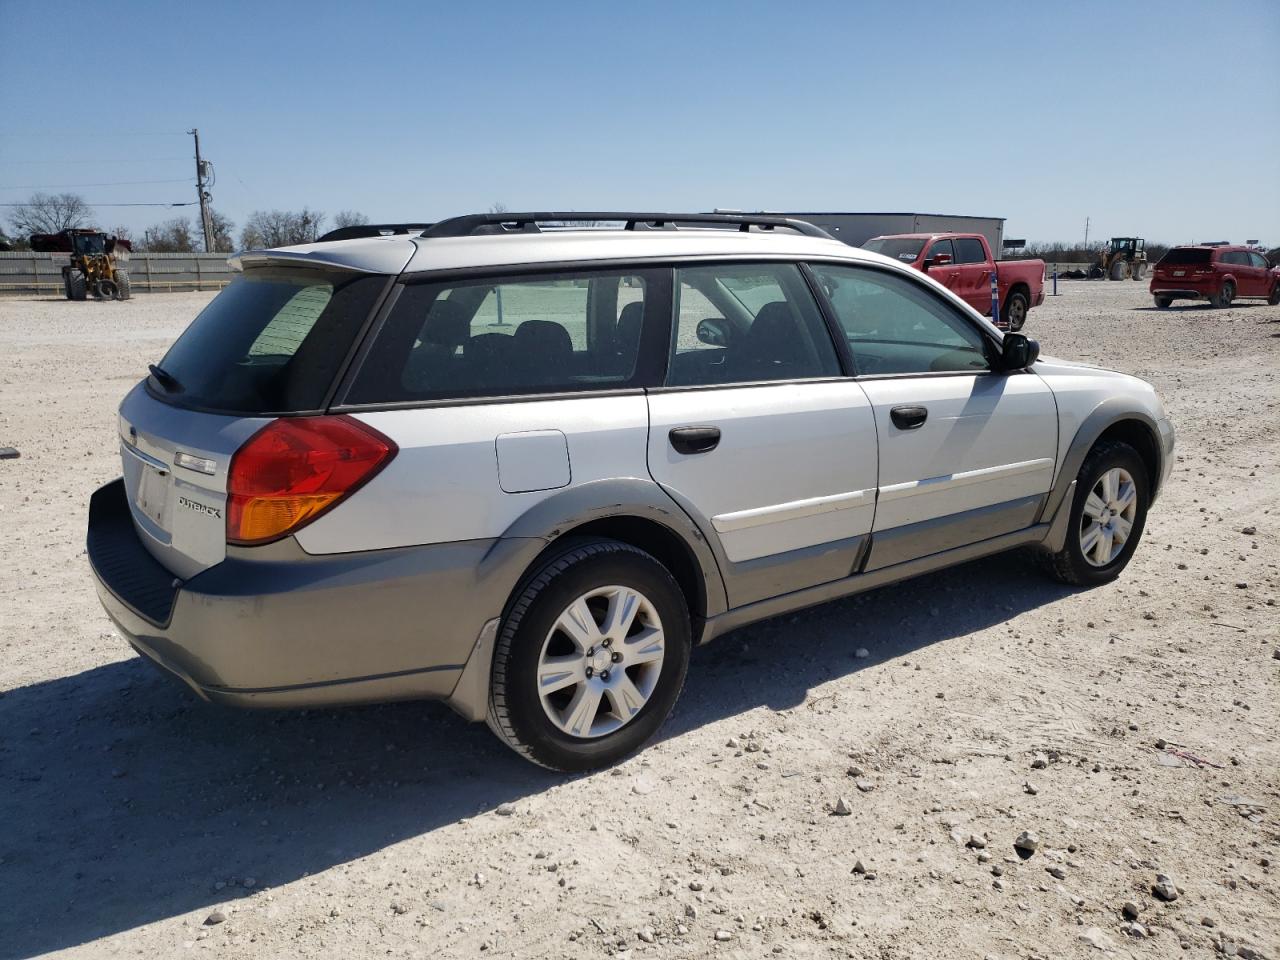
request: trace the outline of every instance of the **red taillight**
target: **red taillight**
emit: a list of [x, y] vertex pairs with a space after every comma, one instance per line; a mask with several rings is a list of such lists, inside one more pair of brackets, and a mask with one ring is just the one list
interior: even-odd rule
[[398, 452], [397, 444], [376, 430], [346, 415], [305, 418], [283, 418], [272, 421], [251, 437], [232, 457], [228, 475], [227, 542], [243, 545], [259, 544], [282, 538], [310, 522], [371, 480]]

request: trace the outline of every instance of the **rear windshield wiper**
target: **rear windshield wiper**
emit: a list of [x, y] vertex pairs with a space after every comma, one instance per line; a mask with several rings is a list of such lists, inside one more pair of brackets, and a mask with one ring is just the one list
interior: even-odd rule
[[148, 364], [148, 370], [152, 377], [169, 393], [179, 393], [183, 391], [181, 383], [171, 374], [156, 364]]

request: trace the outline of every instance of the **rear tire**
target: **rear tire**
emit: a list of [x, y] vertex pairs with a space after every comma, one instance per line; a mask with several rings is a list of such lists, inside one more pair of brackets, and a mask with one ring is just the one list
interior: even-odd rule
[[1046, 557], [1049, 573], [1061, 582], [1078, 586], [1095, 586], [1114, 580], [1129, 562], [1142, 536], [1149, 502], [1150, 484], [1145, 463], [1134, 448], [1123, 442], [1106, 440], [1096, 444], [1085, 459], [1077, 476], [1076, 492], [1070, 510], [1066, 543], [1061, 551]]
[[1154, 300], [1155, 306], [1160, 309], [1168, 309], [1172, 303], [1172, 298], [1165, 296], [1155, 295]]
[[1233, 281], [1227, 280], [1223, 284], [1219, 292], [1211, 297], [1210, 301], [1212, 306], [1216, 308], [1228, 308], [1235, 297], [1236, 290]]
[[1015, 292], [1010, 295], [1002, 312], [1002, 318], [1008, 323], [1008, 329], [1012, 332], [1020, 331], [1025, 324], [1029, 307], [1028, 297], [1020, 292]]
[[[648, 553], [626, 543], [604, 539], [580, 540], [550, 558], [520, 589], [505, 618], [494, 650], [487, 724], [509, 747], [536, 764], [558, 771], [579, 772], [614, 764], [647, 742], [667, 718], [683, 687], [692, 645], [690, 619], [685, 597], [667, 569]], [[631, 612], [626, 629], [609, 629], [610, 618], [625, 609]]]
[[124, 270], [116, 270], [114, 273], [114, 280], [117, 287], [116, 298], [120, 300], [127, 300], [131, 298], [131, 286], [128, 272]]
[[1131, 276], [1131, 279], [1135, 281], [1141, 281], [1145, 275], [1146, 264], [1142, 262], [1138, 262], [1133, 265]]
[[85, 301], [87, 297], [87, 284], [85, 276], [80, 270], [72, 269], [67, 273], [65, 282], [68, 292], [68, 298], [74, 301]]

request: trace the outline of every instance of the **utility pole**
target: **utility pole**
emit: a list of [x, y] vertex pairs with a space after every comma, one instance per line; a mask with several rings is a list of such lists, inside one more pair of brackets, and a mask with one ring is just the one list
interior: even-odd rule
[[1090, 224], [1090, 218], [1086, 217], [1085, 231], [1084, 238], [1084, 246], [1087, 250], [1088, 246], [1088, 239]]
[[201, 216], [205, 252], [213, 252], [213, 246], [212, 242], [213, 232], [209, 204], [211, 196], [206, 189], [205, 180], [211, 164], [201, 159], [198, 130], [194, 128], [187, 132], [194, 137], [197, 187]]

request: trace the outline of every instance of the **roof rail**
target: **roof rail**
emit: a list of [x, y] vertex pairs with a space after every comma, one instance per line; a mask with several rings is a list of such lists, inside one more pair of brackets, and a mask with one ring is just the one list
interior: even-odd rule
[[417, 233], [432, 226], [429, 221], [419, 223], [371, 224], [363, 224], [340, 227], [326, 233], [313, 242], [326, 242], [393, 235], [405, 235], [411, 233]]
[[465, 215], [443, 220], [422, 231], [422, 238], [449, 238], [488, 234], [540, 232], [539, 223], [551, 226], [589, 223], [593, 221], [623, 222], [626, 230], [676, 229], [678, 225], [735, 226], [741, 232], [749, 232], [752, 226], [762, 230], [789, 229], [806, 236], [833, 239], [825, 230], [805, 221], [779, 216], [740, 214], [694, 214], [576, 211], [513, 213], [508, 212]]

